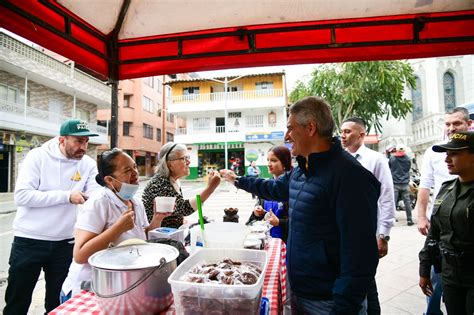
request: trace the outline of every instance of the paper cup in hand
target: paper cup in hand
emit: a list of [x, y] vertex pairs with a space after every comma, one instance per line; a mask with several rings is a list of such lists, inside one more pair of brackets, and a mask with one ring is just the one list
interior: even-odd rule
[[173, 212], [174, 210], [176, 197], [167, 197], [159, 196], [155, 198], [155, 211], [158, 212], [162, 213]]

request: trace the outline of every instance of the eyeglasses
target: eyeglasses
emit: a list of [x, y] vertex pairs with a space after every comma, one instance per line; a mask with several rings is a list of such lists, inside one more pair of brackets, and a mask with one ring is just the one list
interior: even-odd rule
[[179, 158], [171, 159], [168, 161], [173, 161], [180, 160], [184, 162], [189, 161], [190, 161], [190, 157], [189, 155], [185, 155], [185, 156]]

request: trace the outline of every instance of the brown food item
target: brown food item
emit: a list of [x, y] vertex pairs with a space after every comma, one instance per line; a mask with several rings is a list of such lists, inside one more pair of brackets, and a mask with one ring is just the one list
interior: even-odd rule
[[248, 285], [255, 284], [262, 273], [261, 268], [254, 264], [245, 262], [244, 263], [227, 258], [215, 264], [204, 264], [195, 266], [180, 279], [184, 281], [196, 283], [215, 283], [229, 285], [241, 284]]
[[236, 215], [238, 212], [238, 208], [234, 208], [230, 207], [231, 208], [225, 208], [224, 211], [225, 215], [230, 216]]

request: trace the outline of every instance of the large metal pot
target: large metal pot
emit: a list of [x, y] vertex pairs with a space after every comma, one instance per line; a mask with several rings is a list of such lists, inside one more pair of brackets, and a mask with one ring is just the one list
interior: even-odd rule
[[177, 264], [176, 259], [179, 254], [177, 249], [169, 245], [152, 243], [144, 244], [121, 246], [100, 251], [91, 256], [88, 261], [92, 268], [92, 289], [104, 314], [156, 314], [170, 306], [172, 299], [171, 287], [167, 280], [169, 276], [176, 268]]

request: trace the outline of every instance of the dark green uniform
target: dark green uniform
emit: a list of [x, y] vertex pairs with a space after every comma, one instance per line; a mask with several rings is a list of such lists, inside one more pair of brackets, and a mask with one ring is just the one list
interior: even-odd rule
[[[430, 277], [430, 269], [432, 265], [438, 266], [437, 260], [441, 258], [441, 265], [444, 300], [449, 314], [474, 314], [474, 182], [462, 183], [457, 179], [444, 183], [435, 201], [429, 233], [424, 247], [419, 255], [420, 261], [420, 277]], [[435, 252], [441, 253], [440, 257]], [[432, 246], [434, 244], [439, 246]]]

